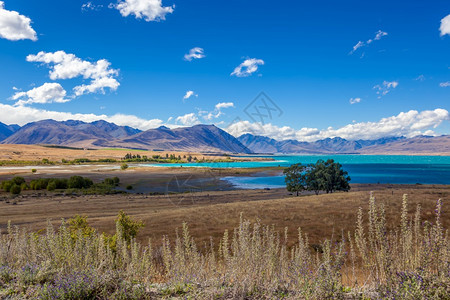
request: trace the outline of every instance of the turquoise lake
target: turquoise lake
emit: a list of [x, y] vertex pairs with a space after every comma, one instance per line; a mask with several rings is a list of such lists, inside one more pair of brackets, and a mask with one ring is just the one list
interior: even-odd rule
[[[258, 156], [256, 157], [270, 158], [274, 161], [262, 161], [223, 163], [196, 163], [174, 164], [145, 164], [145, 166], [162, 167], [197, 167], [220, 168], [252, 168], [278, 166], [286, 167], [296, 163], [304, 163], [302, 164], [314, 163], [320, 159], [332, 159], [342, 164], [344, 169], [348, 172], [351, 178], [351, 183], [380, 183], [403, 184], [450, 184], [450, 156], [417, 156], [385, 155], [309, 155], [293, 156]], [[230, 182], [238, 188], [269, 188], [284, 187], [284, 178], [280, 173], [280, 176], [264, 176], [260, 177], [256, 176], [246, 177], [225, 177], [221, 178]]]

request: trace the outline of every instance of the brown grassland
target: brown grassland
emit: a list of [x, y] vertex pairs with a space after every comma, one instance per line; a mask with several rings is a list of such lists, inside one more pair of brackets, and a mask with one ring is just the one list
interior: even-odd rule
[[[190, 152], [172, 151], [150, 151], [142, 150], [106, 148], [94, 149], [76, 149], [54, 148], [46, 147], [39, 145], [22, 145], [0, 144], [0, 161], [39, 161], [43, 159], [49, 159], [50, 161], [59, 162], [63, 159], [68, 160], [72, 160], [81, 158], [85, 158], [93, 160], [106, 159], [113, 159], [120, 160], [128, 153], [144, 155], [150, 157], [153, 155], [165, 156], [167, 154], [174, 154], [177, 156], [191, 155], [200, 159], [204, 157], [211, 160], [216, 159], [224, 159], [224, 156], [216, 155], [210, 155], [206, 156], [203, 154]], [[236, 160], [243, 159], [247, 160], [250, 158], [232, 158]]]
[[[189, 225], [192, 236], [202, 245], [209, 242], [211, 237], [217, 242], [222, 236], [225, 230], [231, 230], [239, 225], [239, 214], [252, 221], [260, 219], [262, 224], [273, 225], [281, 232], [286, 226], [292, 235], [289, 243], [296, 243], [296, 229], [301, 227], [303, 232], [308, 234], [311, 244], [318, 243], [328, 238], [340, 236], [341, 232], [353, 231], [355, 228], [358, 208], [368, 209], [369, 191], [373, 191], [378, 203], [386, 204], [387, 224], [397, 224], [403, 194], [408, 194], [409, 207], [413, 208], [421, 203], [423, 219], [432, 221], [437, 200], [441, 198], [444, 203], [442, 217], [444, 229], [450, 226], [450, 205], [445, 204], [450, 195], [450, 186], [412, 185], [353, 185], [351, 192], [316, 195], [291, 196], [283, 189], [189, 193], [174, 195], [117, 195], [55, 196], [51, 194], [38, 196], [25, 194], [19, 197], [16, 205], [4, 198], [0, 203], [0, 227], [4, 233], [7, 222], [35, 231], [46, 228], [47, 218], [57, 226], [62, 218], [68, 219], [77, 214], [88, 216], [89, 224], [101, 232], [114, 233], [114, 218], [120, 210], [145, 223], [138, 236], [138, 240], [145, 242], [150, 237], [158, 245], [164, 234], [173, 240], [177, 230], [184, 221]], [[414, 210], [410, 210], [412, 218]]]

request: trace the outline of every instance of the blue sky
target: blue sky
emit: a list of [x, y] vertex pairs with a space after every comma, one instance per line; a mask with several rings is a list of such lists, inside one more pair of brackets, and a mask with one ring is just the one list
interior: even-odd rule
[[[400, 135], [413, 136], [419, 134], [449, 134], [450, 66], [450, 1], [379, 1], [371, 3], [364, 1], [286, 1], [282, 2], [243, 0], [239, 1], [141, 0], [41, 1], [1, 0], [0, 8], [0, 122], [22, 124], [44, 118], [93, 120], [101, 118], [120, 124], [147, 129], [161, 125], [182, 126], [200, 123], [215, 124], [236, 135], [248, 132], [284, 139], [312, 140], [336, 136], [352, 139]], [[260, 99], [252, 102], [261, 92], [265, 92], [279, 109], [271, 117], [253, 118], [245, 112], [261, 106]], [[184, 59], [191, 49], [198, 58]]]

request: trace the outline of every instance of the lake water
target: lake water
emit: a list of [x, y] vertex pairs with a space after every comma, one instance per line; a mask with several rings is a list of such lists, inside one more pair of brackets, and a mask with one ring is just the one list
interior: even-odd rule
[[[346, 170], [351, 178], [351, 183], [380, 183], [403, 184], [450, 184], [450, 156], [405, 156], [397, 155], [393, 156], [387, 155], [309, 155], [293, 156], [257, 156], [260, 157], [275, 159], [272, 161], [261, 161], [225, 163], [197, 163], [175, 164], [147, 164], [144, 166], [165, 167], [198, 167], [221, 168], [247, 168], [270, 167], [277, 166], [286, 167], [296, 163], [304, 163], [302, 164], [314, 163], [320, 159], [326, 160], [333, 159], [343, 165], [343, 169]], [[224, 177], [223, 179], [228, 181], [239, 188], [269, 188], [284, 187], [284, 176], [245, 177]]]

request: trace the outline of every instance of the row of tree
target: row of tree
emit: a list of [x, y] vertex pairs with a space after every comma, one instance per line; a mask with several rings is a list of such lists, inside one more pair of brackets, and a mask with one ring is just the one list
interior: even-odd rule
[[314, 164], [302, 165], [301, 163], [292, 165], [284, 170], [285, 180], [288, 191], [297, 193], [297, 195], [304, 190], [313, 191], [318, 195], [320, 191], [324, 191], [327, 193], [332, 193], [335, 191], [346, 191], [350, 190], [349, 181], [352, 179], [348, 176], [348, 172], [344, 171], [341, 164], [335, 162], [331, 159], [327, 160], [328, 161], [319, 160]]

